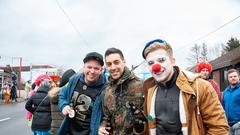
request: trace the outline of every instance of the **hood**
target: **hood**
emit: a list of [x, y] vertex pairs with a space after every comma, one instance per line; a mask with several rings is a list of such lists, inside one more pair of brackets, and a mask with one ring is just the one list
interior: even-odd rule
[[41, 86], [37, 89], [37, 93], [41, 93], [39, 92], [45, 93], [49, 93], [47, 92], [51, 89], [49, 87]]

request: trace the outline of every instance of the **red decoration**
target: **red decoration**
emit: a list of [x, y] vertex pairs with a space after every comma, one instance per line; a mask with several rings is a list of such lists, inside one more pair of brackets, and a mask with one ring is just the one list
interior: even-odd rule
[[51, 77], [45, 74], [43, 75], [38, 76], [34, 83], [35, 83], [36, 86], [40, 86], [42, 80], [46, 79], [51, 80], [52, 80]]
[[155, 72], [160, 72], [161, 70], [161, 65], [159, 64], [154, 64], [152, 67], [152, 71]]
[[58, 75], [50, 75], [51, 78], [54, 82], [58, 82], [56, 81], [60, 80], [61, 77]]

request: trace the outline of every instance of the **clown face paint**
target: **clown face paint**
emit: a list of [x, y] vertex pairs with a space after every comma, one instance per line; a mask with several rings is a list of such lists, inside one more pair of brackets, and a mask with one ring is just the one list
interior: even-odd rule
[[[175, 64], [175, 59], [170, 57], [165, 50], [161, 49], [158, 49], [154, 51], [149, 53], [146, 57], [146, 62], [147, 60], [149, 70], [156, 81], [161, 83], [164, 84], [170, 80], [172, 76], [174, 71], [173, 72], [173, 67]], [[152, 66], [156, 64], [160, 64], [161, 66], [161, 70], [158, 72], [154, 72]]]

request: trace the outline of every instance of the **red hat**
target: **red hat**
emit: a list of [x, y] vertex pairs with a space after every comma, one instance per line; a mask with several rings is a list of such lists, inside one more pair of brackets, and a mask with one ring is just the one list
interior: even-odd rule
[[209, 72], [212, 72], [212, 65], [207, 62], [200, 62], [197, 67], [197, 71], [198, 73], [201, 72], [202, 69], [207, 68]]
[[44, 80], [45, 79], [52, 80], [51, 77], [45, 74], [38, 76], [35, 81], [36, 82], [34, 82], [36, 86], [40, 86], [40, 85], [43, 79]]

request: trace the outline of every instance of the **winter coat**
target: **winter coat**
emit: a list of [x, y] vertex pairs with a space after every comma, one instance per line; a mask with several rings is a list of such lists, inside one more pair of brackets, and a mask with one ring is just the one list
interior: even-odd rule
[[[178, 67], [174, 67], [178, 70], [179, 74], [176, 81], [176, 84], [180, 90], [179, 103], [180, 118], [182, 123], [182, 130], [184, 135], [228, 135], [228, 126], [225, 114], [223, 109], [219, 101], [216, 93], [212, 86], [208, 81], [201, 79], [197, 77], [190, 77], [178, 68]], [[151, 108], [152, 102], [152, 98], [156, 90], [157, 86], [155, 79], [151, 77], [144, 82], [145, 102], [145, 112], [147, 116], [148, 120], [148, 128], [149, 134], [156, 129], [156, 125], [154, 117], [150, 115]]]
[[135, 108], [139, 111], [143, 110], [144, 97], [143, 96], [143, 81], [141, 80], [136, 76], [126, 67], [125, 67], [123, 75], [117, 80], [113, 80], [110, 78], [110, 82], [106, 89], [103, 102], [103, 109], [104, 115], [103, 119], [101, 123], [101, 126], [107, 126], [107, 122], [111, 124], [112, 132], [113, 135], [123, 135], [144, 134], [144, 128], [139, 129], [136, 124], [135, 122], [138, 118], [142, 120], [146, 117], [144, 115], [140, 113], [136, 116], [135, 111], [132, 110], [130, 106], [135, 106]]
[[58, 95], [61, 89], [62, 88], [57, 87], [52, 88], [48, 93], [49, 98], [50, 96], [51, 106], [51, 115], [52, 119], [51, 128], [51, 134], [55, 135], [57, 134], [57, 130], [58, 130], [64, 118], [64, 116], [60, 110], [59, 111], [58, 104]]
[[40, 130], [45, 131], [50, 130], [51, 126], [51, 116], [50, 101], [49, 97], [47, 95], [49, 88], [45, 87], [39, 87], [36, 93], [30, 97], [30, 99], [26, 102], [25, 107], [27, 110], [33, 114], [32, 127], [31, 125], [32, 130]]
[[228, 120], [229, 125], [231, 126], [240, 121], [240, 82], [238, 82], [237, 86], [233, 88], [230, 86], [227, 87], [224, 91], [222, 103], [224, 109], [226, 114], [226, 116]]
[[[101, 75], [100, 79], [98, 81], [95, 86], [91, 86], [102, 91], [96, 97], [92, 111], [90, 125], [90, 135], [98, 135], [98, 130], [103, 113], [102, 112], [102, 105], [101, 107], [102, 101], [102, 93], [105, 88], [106, 84], [107, 84], [106, 79], [104, 75]], [[58, 109], [62, 111], [65, 106], [70, 104], [71, 99], [75, 88], [76, 88], [78, 82], [81, 83], [85, 82], [84, 81], [84, 78], [82, 72], [81, 74], [77, 74], [71, 77], [67, 86], [62, 87], [62, 89], [59, 94], [59, 98]], [[58, 135], [66, 135], [71, 119], [67, 116], [66, 115], [58, 131], [57, 132]]]
[[207, 80], [210, 82], [217, 93], [219, 101], [221, 102], [222, 99], [221, 94], [220, 88], [218, 84], [212, 79]]

